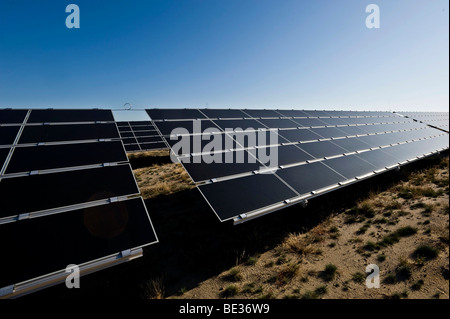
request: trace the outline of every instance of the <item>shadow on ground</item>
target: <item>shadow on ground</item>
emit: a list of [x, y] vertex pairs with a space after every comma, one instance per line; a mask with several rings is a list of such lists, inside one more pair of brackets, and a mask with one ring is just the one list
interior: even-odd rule
[[410, 174], [439, 163], [441, 157], [437, 156], [406, 165], [399, 171], [392, 171], [324, 195], [310, 201], [306, 208], [296, 205], [234, 227], [231, 223], [220, 223], [197, 189], [188, 190], [171, 195], [145, 200], [160, 243], [144, 248], [144, 257], [81, 278], [81, 289], [68, 289], [62, 284], [33, 294], [24, 298], [118, 298], [141, 299], [147, 297], [146, 285], [154, 279], [162, 279], [166, 296], [174, 295], [181, 289], [191, 289], [201, 282], [234, 266], [242, 260], [242, 256], [249, 256], [269, 250], [280, 244], [288, 233], [295, 232], [305, 232], [319, 224], [330, 215], [338, 214], [354, 206], [356, 202], [367, 197], [369, 193], [385, 191], [395, 183], [407, 179]]

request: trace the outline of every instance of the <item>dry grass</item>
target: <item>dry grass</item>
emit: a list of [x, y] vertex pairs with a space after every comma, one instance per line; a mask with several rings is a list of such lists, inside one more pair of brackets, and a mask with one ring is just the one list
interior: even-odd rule
[[162, 277], [158, 277], [149, 281], [148, 281], [144, 289], [144, 298], [147, 299], [164, 299], [165, 295], [165, 289]]
[[195, 187], [185, 170], [184, 170], [180, 164], [170, 163], [166, 164], [156, 164], [149, 167], [136, 169], [134, 171], [135, 177], [144, 198], [153, 198], [162, 195], [169, 195], [181, 191], [191, 189]]
[[129, 160], [151, 157], [168, 157], [170, 153], [169, 154], [169, 150], [155, 150], [153, 151], [139, 152], [133, 153], [129, 153], [128, 156]]

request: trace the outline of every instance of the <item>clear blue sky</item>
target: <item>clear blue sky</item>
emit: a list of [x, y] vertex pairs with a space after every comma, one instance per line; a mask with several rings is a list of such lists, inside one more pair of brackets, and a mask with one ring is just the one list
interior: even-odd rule
[[[424, 110], [447, 111], [449, 100], [449, 6], [447, 0], [371, 0], [311, 1], [289, 0], [187, 0], [97, 1], [91, 0], [47, 1], [0, 0], [0, 107], [120, 108], [125, 102], [131, 102], [135, 108], [163, 107], [274, 108], [397, 110]], [[379, 4], [381, 14], [381, 29], [367, 29], [365, 7], [371, 3]], [[76, 3], [81, 10], [81, 29], [66, 29], [66, 5]]]

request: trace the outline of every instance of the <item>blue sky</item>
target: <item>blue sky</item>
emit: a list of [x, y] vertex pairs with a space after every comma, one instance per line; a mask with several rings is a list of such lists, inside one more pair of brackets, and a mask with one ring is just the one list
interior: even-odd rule
[[[166, 107], [348, 109], [366, 110], [413, 110], [447, 111], [449, 102], [449, 1], [377, 0], [308, 1], [292, 0], [189, 0], [96, 1], [92, 0], [50, 1], [0, 0], [0, 107], [119, 108], [127, 101], [135, 108]], [[366, 6], [372, 2], [380, 6], [380, 29], [369, 29], [365, 27]], [[66, 5], [76, 3], [80, 9], [80, 29], [66, 29]]]

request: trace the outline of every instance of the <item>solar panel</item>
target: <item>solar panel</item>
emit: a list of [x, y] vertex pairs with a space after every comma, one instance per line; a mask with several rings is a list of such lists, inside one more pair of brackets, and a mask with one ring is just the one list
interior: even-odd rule
[[11, 145], [13, 144], [18, 132], [19, 132], [20, 127], [16, 126], [10, 126], [8, 127], [0, 127], [0, 145]]
[[[154, 123], [196, 184], [221, 221], [232, 219], [236, 224], [292, 204], [304, 201], [333, 189], [354, 183], [361, 179], [371, 176], [448, 148], [448, 134], [407, 118], [389, 112], [281, 110], [202, 110], [198, 113], [205, 115], [202, 121], [195, 121], [195, 110], [190, 110], [191, 120], [187, 119], [188, 112], [179, 115], [171, 111], [171, 118], [159, 118]], [[260, 161], [256, 163], [237, 162], [234, 157], [229, 161], [225, 160], [225, 154], [251, 154]], [[225, 128], [239, 128], [258, 130], [223, 134]], [[182, 163], [186, 158], [197, 162]], [[150, 116], [155, 111], [147, 110]], [[163, 114], [165, 110], [158, 110], [159, 114]], [[203, 131], [210, 129], [209, 134]]]
[[189, 119], [200, 119], [206, 117], [196, 109], [151, 109], [146, 111], [150, 117], [153, 121], [160, 120], [172, 119], [176, 120]]
[[6, 160], [10, 150], [9, 148], [0, 148], [0, 172], [4, 164], [5, 160]]
[[126, 162], [127, 158], [122, 145], [119, 140], [118, 141], [104, 142], [85, 143], [58, 145], [46, 145], [34, 147], [21, 147], [15, 148], [14, 152], [6, 170], [5, 174], [51, 169], [89, 165], [101, 164], [113, 162]]
[[208, 202], [212, 207], [221, 221], [225, 221], [234, 218], [239, 215], [248, 213], [259, 208], [283, 201], [284, 199], [295, 197], [297, 194], [273, 174], [260, 174], [256, 175], [223, 181], [224, 182], [200, 185], [199, 189]]
[[285, 139], [290, 142], [302, 142], [309, 141], [318, 140], [322, 138], [323, 137], [319, 135], [308, 129], [294, 129], [292, 130], [287, 130], [279, 131], [278, 134]]
[[211, 119], [214, 118], [218, 119], [222, 118], [226, 118], [230, 119], [235, 118], [245, 118], [246, 114], [243, 112], [239, 110], [233, 109], [200, 109], [202, 110], [198, 110], [207, 117]]
[[239, 128], [243, 130], [252, 130], [250, 129], [256, 130], [260, 128], [266, 128], [266, 126], [262, 124], [255, 120], [214, 120], [214, 122], [221, 130], [234, 129], [232, 130]]
[[190, 175], [192, 179], [196, 182], [244, 173], [252, 172], [252, 171], [261, 169], [262, 164], [256, 161], [255, 157], [250, 154], [255, 152], [255, 150], [249, 152], [240, 150], [228, 152], [218, 153], [214, 156], [207, 156], [205, 155], [182, 158], [181, 162]]
[[[42, 283], [47, 277], [49, 281], [60, 276], [64, 282], [67, 275], [65, 271], [68, 265], [77, 264], [82, 271], [90, 263], [99, 267], [103, 264], [109, 265], [114, 261], [122, 258], [128, 251], [135, 257], [135, 250], [157, 241], [152, 225], [141, 197], [111, 204], [73, 210], [62, 214], [57, 214], [41, 218], [28, 219], [1, 225], [0, 238], [2, 249], [4, 256], [2, 260], [2, 276], [0, 276], [0, 287], [10, 287], [33, 278], [39, 277]], [[20, 289], [19, 285], [16, 289]]]
[[105, 124], [92, 124], [54, 125], [48, 125], [26, 126], [23, 131], [19, 141], [19, 144], [59, 142], [68, 141], [96, 140], [105, 139], [119, 138], [117, 128], [114, 123], [107, 123]]
[[22, 295], [65, 280], [65, 267], [70, 264], [78, 264], [82, 269], [82, 274], [90, 272], [142, 256], [142, 247], [157, 242], [156, 235], [141, 197], [117, 129], [110, 110], [31, 110], [6, 113], [2, 110], [0, 153], [0, 248], [7, 256], [2, 262], [2, 275], [0, 279], [0, 298]]
[[244, 109], [246, 110], [242, 110], [248, 117], [259, 118], [276, 118], [282, 116], [281, 114], [273, 110], [260, 110], [248, 109]]
[[302, 144], [301, 143], [300, 148], [309, 154], [316, 158], [321, 158], [334, 156], [339, 155], [341, 155], [348, 152], [347, 151], [346, 149], [340, 147], [333, 142], [329, 141], [323, 141], [321, 142], [315, 142]]
[[329, 168], [321, 162], [317, 162], [309, 164], [303, 165], [288, 168], [277, 171], [276, 175], [280, 177], [300, 195], [308, 194], [312, 191], [321, 189], [345, 180], [345, 178]]
[[118, 127], [121, 139], [124, 145], [127, 152], [142, 151], [154, 150], [167, 148], [167, 146], [164, 142], [159, 133], [156, 129], [151, 121], [135, 121], [131, 122], [118, 122]]
[[107, 110], [56, 110], [51, 109], [47, 110], [33, 110], [28, 119], [27, 123], [55, 123], [84, 122], [114, 121], [111, 111]]
[[0, 124], [21, 124], [24, 120], [26, 116], [28, 111], [26, 110], [16, 110], [2, 109], [4, 110], [0, 110]]
[[324, 164], [325, 164], [336, 172], [343, 176], [348, 180], [356, 177], [361, 176], [374, 171], [376, 168], [375, 166], [355, 155], [348, 156], [340, 157], [325, 161]]
[[419, 122], [441, 129], [449, 133], [449, 129], [450, 113], [448, 112], [403, 112], [399, 111], [398, 114], [407, 118], [412, 119]]

